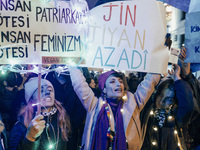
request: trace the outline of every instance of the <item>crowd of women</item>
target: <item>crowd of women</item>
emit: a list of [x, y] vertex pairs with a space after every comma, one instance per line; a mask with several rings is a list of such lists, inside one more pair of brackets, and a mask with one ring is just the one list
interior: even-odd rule
[[[5, 75], [1, 75], [0, 107], [0, 116], [1, 150], [29, 150], [45, 150], [49, 149], [64, 150], [75, 150], [79, 149], [90, 150], [141, 150], [139, 149], [148, 150], [152, 149], [165, 150], [191, 150], [200, 149], [200, 137], [198, 134], [200, 131], [200, 116], [199, 112], [200, 102], [200, 84], [191, 71], [189, 63], [183, 63], [187, 49], [183, 48], [180, 55], [179, 65], [173, 63], [173, 69], [168, 71], [168, 75], [163, 76], [159, 74], [147, 73], [142, 82], [136, 78], [133, 74], [127, 79], [123, 73], [112, 70], [100, 74], [97, 79], [98, 83], [95, 84], [94, 74], [90, 74], [87, 68], [78, 68], [69, 66], [68, 71], [63, 74], [58, 75], [57, 72], [51, 72], [41, 80], [41, 100], [38, 102], [38, 79], [37, 74], [30, 74], [26, 78], [17, 73], [9, 72]], [[132, 82], [135, 86], [129, 90]], [[41, 108], [41, 114], [38, 109], [38, 104]]]

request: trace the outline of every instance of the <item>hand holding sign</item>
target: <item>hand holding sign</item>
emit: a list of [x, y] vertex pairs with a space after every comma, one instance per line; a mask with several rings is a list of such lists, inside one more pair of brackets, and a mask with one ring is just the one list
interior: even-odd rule
[[187, 51], [185, 47], [182, 47], [181, 50], [179, 57], [181, 60], [180, 59], [181, 63], [181, 66], [182, 64], [181, 69], [181, 73], [183, 76], [187, 76], [190, 72], [190, 63], [188, 63], [184, 62], [184, 61], [186, 57], [186, 51]]
[[186, 57], [186, 48], [184, 47], [182, 47], [180, 53], [179, 58], [184, 61]]
[[41, 135], [45, 127], [45, 121], [41, 119], [45, 118], [44, 117], [43, 115], [39, 115], [35, 117], [30, 123], [26, 133], [26, 138], [31, 141], [34, 142], [38, 136], [39, 137]]

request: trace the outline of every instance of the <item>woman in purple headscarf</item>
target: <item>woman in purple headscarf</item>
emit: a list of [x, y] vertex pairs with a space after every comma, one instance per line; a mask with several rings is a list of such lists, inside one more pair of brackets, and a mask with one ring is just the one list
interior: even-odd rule
[[74, 68], [69, 69], [73, 87], [79, 98], [87, 111], [87, 115], [86, 120], [85, 127], [82, 139], [82, 149], [87, 150], [128, 150], [126, 149], [135, 150], [140, 150], [142, 143], [144, 134], [141, 126], [140, 119], [140, 111], [141, 111], [153, 92], [155, 87], [158, 83], [160, 79], [160, 75], [156, 74], [147, 74], [144, 80], [138, 87], [135, 93], [133, 94], [125, 90], [123, 78], [118, 72], [114, 71], [109, 71], [100, 75], [99, 78], [99, 87], [101, 90], [102, 94], [100, 98], [95, 97], [91, 89], [88, 85], [82, 73], [78, 69]]

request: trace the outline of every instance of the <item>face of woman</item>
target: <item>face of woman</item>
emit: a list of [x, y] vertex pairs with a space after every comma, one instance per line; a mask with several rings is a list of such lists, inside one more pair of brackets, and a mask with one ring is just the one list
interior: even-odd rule
[[92, 79], [91, 78], [91, 83], [89, 85], [90, 87], [95, 88], [96, 85], [94, 80]]
[[106, 81], [104, 91], [104, 93], [106, 93], [108, 98], [116, 98], [118, 99], [122, 97], [123, 95], [124, 97], [124, 87], [123, 80], [121, 78], [113, 76], [114, 75], [110, 75]]
[[[42, 85], [41, 88], [41, 100], [42, 106], [44, 106], [48, 108], [49, 107], [53, 106], [54, 104], [55, 99], [54, 90], [51, 86], [47, 85]], [[36, 101], [37, 101], [38, 95], [38, 89], [34, 92], [33, 96], [33, 100]]]
[[172, 105], [174, 102], [174, 91], [173, 91], [168, 88], [164, 88], [166, 89], [162, 89], [164, 90], [157, 96], [156, 101], [156, 106], [159, 108], [169, 108], [171, 104]]

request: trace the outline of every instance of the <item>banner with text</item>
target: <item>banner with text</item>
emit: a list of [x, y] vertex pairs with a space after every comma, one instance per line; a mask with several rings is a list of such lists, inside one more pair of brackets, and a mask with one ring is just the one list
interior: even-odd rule
[[190, 2], [189, 9], [188, 13], [193, 12], [195, 12], [200, 11], [200, 6], [199, 8], [200, 4], [200, 1], [198, 0], [191, 0]]
[[198, 0], [191, 0], [189, 8], [188, 14], [186, 14], [185, 28], [185, 46], [187, 49], [186, 53], [186, 57], [185, 62], [191, 62], [191, 68], [192, 72], [195, 72], [200, 70], [200, 59], [199, 61], [200, 53], [200, 41], [198, 37], [200, 36], [200, 23], [199, 19], [200, 11], [200, 1]]
[[154, 0], [136, 0], [132, 1], [122, 1], [106, 3], [102, 5], [98, 6], [94, 8], [90, 11], [88, 39], [88, 46], [86, 58], [86, 66], [89, 67], [103, 68], [124, 70], [128, 70], [146, 72], [162, 73], [166, 73], [167, 68], [168, 56], [168, 49], [164, 46], [166, 31], [165, 10], [163, 4]]
[[186, 15], [185, 32], [185, 46], [187, 50], [186, 55], [187, 56], [185, 60], [186, 62], [195, 63], [200, 63], [200, 37], [200, 21], [199, 17], [200, 15], [200, 11], [196, 12], [193, 12], [189, 13]]
[[69, 61], [75, 61], [70, 59], [75, 57], [78, 62], [84, 51], [84, 43], [86, 31], [87, 30], [86, 15], [88, 8], [87, 4], [84, 0], [80, 2], [75, 0], [66, 2], [67, 1], [31, 0], [14, 0], [10, 1], [6, 0], [0, 0], [0, 5], [0, 64], [56, 64], [69, 63]]

